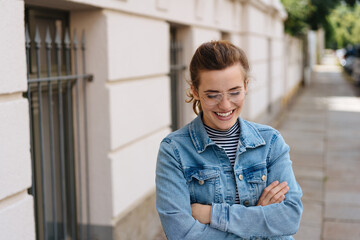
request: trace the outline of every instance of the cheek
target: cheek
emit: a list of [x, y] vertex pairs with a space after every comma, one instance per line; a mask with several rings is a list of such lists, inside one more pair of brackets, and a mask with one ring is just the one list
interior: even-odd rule
[[203, 111], [212, 111], [215, 109], [212, 107], [210, 107], [205, 104], [201, 103], [201, 104]]
[[243, 107], [245, 101], [245, 97], [241, 99], [242, 100], [235, 105], [240, 109]]

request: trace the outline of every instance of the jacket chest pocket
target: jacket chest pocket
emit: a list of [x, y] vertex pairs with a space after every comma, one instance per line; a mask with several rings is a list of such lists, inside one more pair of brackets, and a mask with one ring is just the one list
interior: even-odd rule
[[185, 171], [185, 176], [189, 188], [190, 196], [191, 203], [211, 204], [214, 202], [218, 203], [221, 195], [220, 191], [220, 170], [213, 168], [186, 168]]
[[257, 201], [260, 197], [263, 191], [266, 186], [267, 180], [267, 169], [265, 164], [259, 164], [247, 169], [243, 169], [245, 179], [249, 185], [249, 187], [252, 193], [254, 199]]

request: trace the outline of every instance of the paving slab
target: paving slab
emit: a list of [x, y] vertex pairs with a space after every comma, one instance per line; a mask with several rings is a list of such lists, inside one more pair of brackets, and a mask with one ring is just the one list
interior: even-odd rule
[[320, 227], [314, 226], [301, 226], [301, 227], [298, 232], [294, 235], [295, 240], [317, 240], [321, 239], [322, 230]]
[[298, 177], [295, 175], [297, 180], [303, 191], [303, 195], [302, 200], [305, 201], [323, 202], [323, 196], [324, 182], [321, 180], [316, 180], [305, 178]]
[[360, 192], [351, 192], [343, 190], [337, 191], [333, 191], [327, 190], [325, 193], [325, 202], [328, 204], [334, 204], [336, 203], [340, 205], [352, 205], [360, 203]]
[[[360, 168], [360, 160], [356, 159], [341, 157], [339, 157], [341, 158], [333, 159], [326, 161], [326, 176], [328, 176], [328, 179], [335, 179], [336, 181], [345, 182], [348, 184], [350, 184], [357, 180]], [[352, 188], [355, 189], [357, 188]], [[359, 191], [360, 193], [360, 188]]]
[[[360, 120], [360, 116], [359, 112], [353, 112], [355, 111], [348, 112], [344, 111], [338, 112], [333, 111], [329, 111], [326, 116], [328, 121], [329, 127], [329, 131], [333, 131], [333, 128], [338, 128], [341, 130], [345, 128], [360, 130], [360, 126], [359, 122]], [[360, 108], [360, 104], [359, 102], [359, 106]]]
[[297, 119], [295, 120], [289, 119], [289, 121], [287, 121], [282, 125], [282, 129], [287, 129], [298, 130], [316, 132], [324, 132], [325, 128], [325, 123], [313, 121], [306, 121], [306, 119]]
[[352, 193], [356, 193], [360, 192], [360, 179], [356, 178], [351, 181], [349, 181], [339, 180], [338, 178], [334, 177], [327, 177], [327, 179], [325, 181], [325, 191], [331, 191], [338, 192], [340, 191]]
[[300, 151], [296, 152], [291, 150], [290, 153], [291, 159], [293, 162], [293, 167], [295, 168], [298, 166], [306, 167], [311, 168], [313, 167], [318, 168], [323, 168], [324, 166], [323, 152], [302, 152]]
[[352, 159], [360, 161], [360, 151], [350, 151], [344, 152], [328, 151], [325, 156], [327, 159], [327, 161], [333, 161], [337, 159]]
[[346, 221], [360, 222], [360, 203], [356, 205], [352, 205], [348, 204], [344, 205], [345, 204], [334, 204], [330, 203], [332, 204], [326, 204], [325, 206], [324, 215], [325, 219], [335, 220]]
[[302, 223], [303, 221], [302, 227], [307, 226], [320, 228], [321, 230], [323, 219], [323, 205], [321, 202], [305, 201], [307, 200], [303, 201], [303, 208], [304, 210], [302, 216]]
[[323, 181], [325, 177], [325, 174], [323, 168], [310, 167], [304, 166], [295, 166], [293, 167], [296, 178], [305, 179], [310, 179], [314, 180]]
[[326, 240], [356, 240], [360, 239], [360, 222], [340, 222], [326, 221], [324, 222], [324, 226], [323, 239]]
[[345, 151], [343, 152], [352, 151], [358, 151], [360, 148], [360, 141], [357, 140], [352, 137], [348, 136], [350, 137], [340, 137], [332, 138], [328, 139], [328, 142], [327, 147], [332, 151]]
[[306, 153], [323, 154], [324, 150], [324, 134], [320, 132], [314, 132], [305, 130], [280, 128], [280, 131], [286, 142], [290, 147], [291, 154], [292, 153]]

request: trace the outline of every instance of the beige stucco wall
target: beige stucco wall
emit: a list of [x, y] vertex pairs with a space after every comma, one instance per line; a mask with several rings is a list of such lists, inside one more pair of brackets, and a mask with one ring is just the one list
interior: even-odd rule
[[85, 29], [87, 41], [87, 71], [94, 74], [94, 81], [88, 85], [88, 105], [90, 180], [90, 224], [97, 226], [112, 226], [123, 217], [125, 213], [137, 206], [140, 201], [154, 191], [155, 165], [158, 145], [161, 140], [170, 130], [170, 100], [168, 71], [169, 67], [169, 27], [166, 22], [146, 17], [141, 18], [111, 10], [93, 10], [76, 12], [71, 13], [71, 26], [75, 29]]
[[[92, 10], [88, 11], [76, 11], [71, 13], [70, 19], [72, 28], [80, 31], [84, 30], [86, 34], [86, 64], [87, 72], [94, 75], [94, 80], [87, 85], [87, 117], [88, 125], [89, 175], [90, 221], [90, 225], [103, 226], [111, 225], [112, 213], [112, 202], [113, 195], [111, 189], [112, 184], [111, 179], [111, 163], [108, 155], [111, 149], [110, 144], [111, 135], [110, 134], [110, 112], [109, 91], [107, 85], [109, 73], [108, 24], [107, 13], [103, 10]], [[84, 214], [87, 214], [85, 201], [82, 205]], [[87, 218], [86, 215], [83, 216], [84, 222]], [[85, 192], [82, 196], [86, 196]]]
[[286, 53], [284, 60], [286, 63], [285, 68], [285, 72], [286, 80], [284, 86], [285, 90], [283, 91], [287, 94], [291, 94], [294, 89], [298, 87], [299, 83], [303, 80], [303, 51], [302, 40], [290, 36], [286, 36], [285, 43], [284, 42], [285, 47], [284, 50]]
[[0, 137], [0, 233], [1, 239], [35, 239], [35, 228], [33, 210], [33, 198], [27, 193], [27, 189], [31, 186], [31, 169], [28, 107], [27, 100], [22, 97], [22, 92], [26, 91], [27, 87], [26, 74], [26, 63], [24, 43], [25, 39], [24, 32], [24, 5], [23, 1], [0, 0], [0, 28], [2, 32], [0, 39], [0, 50], [1, 54], [0, 61]]
[[272, 1], [272, 8], [267, 7], [259, 1], [250, 2], [243, 6], [243, 17], [242, 40], [241, 45], [247, 53], [250, 62], [251, 72], [251, 77], [248, 95], [246, 100], [247, 102], [242, 116], [251, 120], [256, 120], [268, 113], [268, 107], [280, 103], [281, 99], [284, 95], [284, 83], [285, 79], [284, 64], [284, 54], [283, 50], [284, 34], [283, 26], [284, 16], [284, 11], [274, 12], [274, 9], [282, 9], [278, 1]]

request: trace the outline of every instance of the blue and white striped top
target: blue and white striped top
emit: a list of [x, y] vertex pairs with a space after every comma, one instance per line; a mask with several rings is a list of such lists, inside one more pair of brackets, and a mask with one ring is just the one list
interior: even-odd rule
[[[212, 141], [216, 143], [219, 146], [224, 149], [228, 157], [233, 168], [234, 168], [235, 161], [238, 144], [240, 135], [240, 125], [239, 121], [235, 121], [237, 122], [229, 129], [225, 131], [222, 131], [216, 130], [205, 125], [204, 125], [207, 133]], [[238, 192], [238, 190], [236, 190], [236, 196], [235, 203], [238, 204], [240, 203]]]

